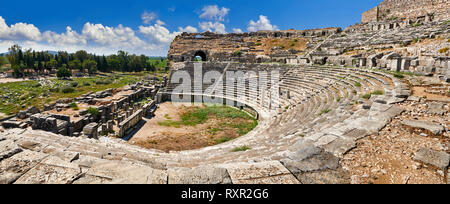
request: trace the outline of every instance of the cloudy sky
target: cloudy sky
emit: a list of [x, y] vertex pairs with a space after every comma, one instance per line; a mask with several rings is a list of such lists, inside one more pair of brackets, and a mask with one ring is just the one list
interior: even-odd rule
[[18, 44], [25, 48], [32, 48], [36, 50], [49, 50], [56, 51], [63, 50], [71, 52], [82, 49], [98, 54], [111, 54], [121, 50], [136, 54], [144, 54], [150, 56], [165, 56], [173, 39], [182, 32], [199, 32], [210, 31], [218, 33], [249, 32], [263, 30], [307, 29], [338, 26], [343, 28], [360, 21], [361, 13], [379, 4], [383, 0], [279, 0], [275, 1], [261, 0], [161, 0], [157, 1], [149, 0], [96, 0], [60, 1], [50, 0], [32, 1], [25, 0], [21, 1], [3, 1], [0, 10], [0, 53], [6, 52], [11, 45]]

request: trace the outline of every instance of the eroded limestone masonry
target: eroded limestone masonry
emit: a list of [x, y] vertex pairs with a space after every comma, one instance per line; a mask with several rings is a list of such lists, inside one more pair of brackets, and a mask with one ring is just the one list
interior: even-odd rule
[[193, 33], [184, 33], [176, 38], [172, 43], [168, 55], [169, 62], [186, 62], [193, 61], [196, 56], [201, 57], [203, 61], [232, 61], [258, 63], [270, 61], [271, 58], [278, 59], [283, 63], [285, 58], [294, 54], [305, 54], [309, 50], [313, 49], [316, 43], [314, 39], [329, 36], [341, 32], [341, 28], [326, 28], [324, 29], [276, 31], [263, 31], [248, 33], [215, 34], [210, 32], [206, 32], [201, 34]]
[[380, 21], [384, 21], [389, 19], [404, 18], [402, 19], [410, 18], [408, 19], [425, 18], [430, 17], [438, 19], [449, 19], [450, 5], [448, 0], [385, 0], [378, 6], [362, 14], [362, 23], [375, 22]]

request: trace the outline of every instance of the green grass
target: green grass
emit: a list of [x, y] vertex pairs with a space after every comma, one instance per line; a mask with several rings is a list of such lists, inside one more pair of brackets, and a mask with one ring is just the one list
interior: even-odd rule
[[164, 117], [169, 120], [171, 120], [173, 118], [171, 117], [167, 114], [166, 113]]
[[158, 122], [158, 125], [162, 126], [169, 127], [181, 128], [182, 122], [179, 121], [167, 120], [166, 121]]
[[321, 115], [326, 114], [332, 111], [330, 110], [332, 109], [324, 109], [326, 110], [322, 110], [320, 114]]
[[397, 78], [402, 79], [406, 77], [401, 73], [398, 73], [397, 71], [397, 73], [393, 73], [393, 76]]
[[244, 146], [240, 147], [237, 147], [231, 150], [233, 152], [241, 152], [246, 151], [252, 149], [248, 146]]
[[224, 127], [229, 127], [237, 129], [239, 135], [241, 136], [246, 134], [252, 130], [258, 125], [258, 121], [249, 115], [245, 112], [237, 109], [226, 106], [215, 106], [196, 107], [189, 111], [183, 114], [180, 121], [176, 121], [169, 119], [158, 123], [158, 125], [162, 126], [180, 128], [183, 126], [195, 126], [200, 124], [204, 124], [209, 118], [216, 117], [220, 119], [242, 119], [246, 121], [236, 122], [232, 120], [227, 120], [218, 125], [218, 127], [210, 127], [209, 132], [214, 134], [218, 132], [223, 130]]
[[[7, 115], [12, 115], [31, 106], [35, 106], [41, 109], [47, 104], [63, 98], [75, 98], [87, 93], [102, 91], [111, 88], [117, 88], [122, 87], [130, 83], [139, 81], [143, 77], [143, 73], [126, 74], [120, 73], [115, 73], [104, 76], [100, 76], [84, 78], [74, 78], [71, 80], [50, 79], [48, 84], [41, 85], [36, 81], [29, 81], [13, 82], [0, 84], [0, 113], [3, 113]], [[97, 84], [94, 82], [107, 79], [112, 82], [108, 84]], [[63, 91], [66, 86], [68, 89], [64, 93]], [[77, 83], [77, 87], [73, 86]], [[81, 83], [84, 86], [80, 86]]]
[[450, 48], [448, 47], [444, 47], [446, 48], [439, 49], [438, 52], [441, 53], [446, 53]]
[[360, 82], [356, 82], [354, 85], [357, 87], [361, 87], [362, 86]]
[[367, 99], [367, 100], [371, 98], [371, 94], [365, 94], [361, 96], [361, 98], [366, 99]]
[[384, 92], [381, 90], [378, 90], [371, 92], [371, 95], [384, 95]]
[[232, 140], [232, 138], [228, 137], [223, 137], [218, 139], [214, 142], [217, 144], [221, 144]]
[[75, 103], [71, 103], [70, 106], [73, 110], [79, 110], [79, 108], [77, 104]]
[[93, 116], [98, 116], [99, 114], [99, 110], [96, 108], [91, 107], [89, 108], [88, 108], [87, 112]]

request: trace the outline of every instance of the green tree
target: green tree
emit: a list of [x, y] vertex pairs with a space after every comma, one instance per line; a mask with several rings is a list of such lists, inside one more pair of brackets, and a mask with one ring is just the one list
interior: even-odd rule
[[9, 53], [7, 56], [8, 59], [12, 66], [21, 64], [20, 63], [20, 56], [19, 56], [22, 51], [20, 50], [22, 49], [18, 44], [14, 45], [8, 49]]
[[9, 63], [7, 58], [3, 56], [0, 56], [0, 67], [2, 67], [7, 64]]
[[58, 66], [58, 62], [54, 59], [51, 60], [47, 62], [46, 63], [46, 67], [52, 69], [57, 67]]
[[56, 73], [57, 77], [60, 78], [70, 78], [72, 76], [72, 72], [68, 69], [67, 69], [65, 65], [64, 65], [58, 69]]
[[69, 67], [72, 69], [77, 69], [81, 71], [82, 73], [83, 71], [83, 69], [82, 64], [80, 60], [77, 59], [69, 62]]
[[108, 58], [107, 61], [108, 65], [112, 70], [119, 71], [121, 67], [120, 62], [118, 59], [110, 58]]
[[83, 62], [91, 57], [89, 55], [85, 50], [79, 50], [81, 51], [77, 51], [74, 55], [75, 59], [77, 59], [81, 62]]
[[91, 74], [95, 74], [97, 71], [97, 62], [93, 60], [85, 60], [83, 63], [83, 68], [88, 70], [88, 73]]

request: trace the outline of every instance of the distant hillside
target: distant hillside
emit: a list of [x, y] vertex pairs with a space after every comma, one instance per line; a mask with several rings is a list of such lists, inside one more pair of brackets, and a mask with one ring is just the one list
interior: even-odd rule
[[[55, 55], [59, 53], [56, 51], [45, 51], [48, 52], [50, 54]], [[9, 54], [11, 52], [7, 52], [3, 53], [0, 53], [0, 56], [4, 56]]]

